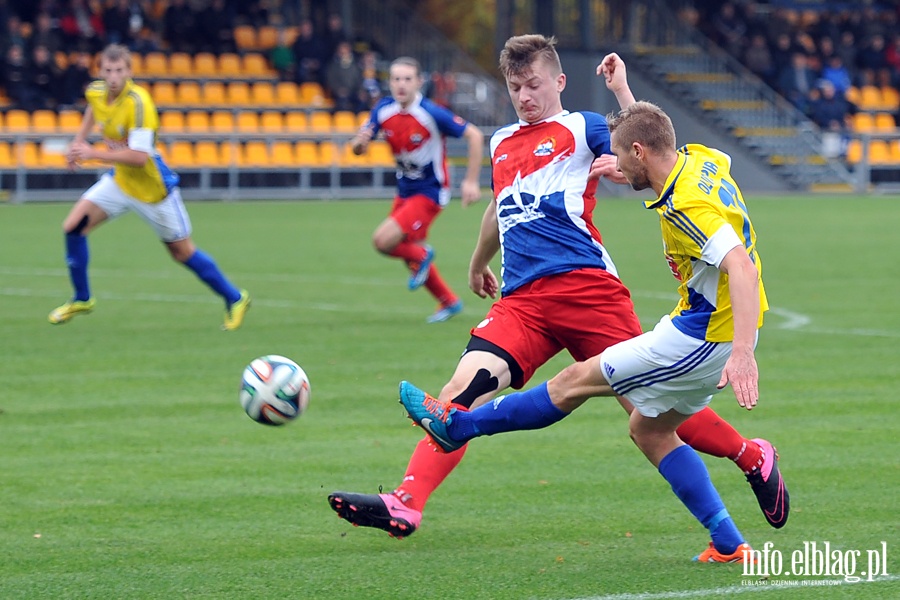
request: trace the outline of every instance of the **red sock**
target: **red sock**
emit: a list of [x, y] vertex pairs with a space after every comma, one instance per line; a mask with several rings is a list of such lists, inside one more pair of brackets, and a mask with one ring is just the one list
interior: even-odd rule
[[429, 271], [429, 275], [424, 285], [429, 292], [438, 300], [442, 307], [451, 305], [459, 299], [448, 286], [441, 276], [436, 266], [432, 264]]
[[427, 254], [426, 248], [417, 243], [403, 241], [399, 243], [389, 254], [391, 256], [397, 257], [402, 259], [408, 263], [413, 263], [417, 265], [424, 259]]
[[758, 463], [761, 457], [761, 449], [759, 445], [743, 437], [733, 427], [710, 408], [706, 407], [683, 423], [677, 430], [678, 437], [697, 451], [717, 457], [726, 457], [736, 462], [743, 471], [749, 472], [752, 467]]
[[396, 490], [397, 495], [402, 498], [408, 493], [410, 497], [405, 499], [404, 503], [410, 508], [422, 512], [429, 497], [460, 462], [466, 451], [467, 445], [454, 452], [447, 454], [435, 451], [426, 438], [418, 443], [412, 455], [402, 483]]

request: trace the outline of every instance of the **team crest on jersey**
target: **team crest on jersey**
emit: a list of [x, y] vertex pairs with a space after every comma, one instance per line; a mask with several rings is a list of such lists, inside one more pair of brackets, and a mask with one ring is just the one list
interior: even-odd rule
[[464, 125], [465, 123], [464, 119], [461, 117], [457, 115], [458, 116], [454, 116], [453, 120], [456, 124], [460, 125]]
[[413, 144], [418, 145], [422, 144], [423, 138], [422, 134], [418, 133], [414, 133], [410, 135], [410, 140]]
[[534, 156], [547, 156], [552, 155], [554, 151], [556, 146], [556, 141], [554, 137], [549, 137], [543, 139], [538, 143], [533, 152]]
[[665, 258], [668, 264], [673, 275], [679, 282], [682, 281], [682, 277], [678, 269], [678, 266], [674, 258], [667, 254], [666, 253]]
[[508, 154], [504, 153], [496, 158], [494, 162], [494, 164], [498, 164], [503, 161], [504, 161], [508, 158]]

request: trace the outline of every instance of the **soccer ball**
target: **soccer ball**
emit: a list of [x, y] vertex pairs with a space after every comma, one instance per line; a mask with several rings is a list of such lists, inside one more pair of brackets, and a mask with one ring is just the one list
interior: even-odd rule
[[267, 355], [255, 359], [244, 369], [242, 379], [239, 397], [241, 405], [250, 418], [259, 423], [275, 426], [284, 425], [301, 415], [307, 407], [310, 397], [310, 385], [306, 373], [297, 363], [285, 357], [276, 355]]

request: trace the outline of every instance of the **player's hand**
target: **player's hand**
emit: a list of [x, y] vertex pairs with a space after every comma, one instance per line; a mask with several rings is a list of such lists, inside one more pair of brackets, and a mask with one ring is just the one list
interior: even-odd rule
[[758, 367], [752, 350], [740, 350], [734, 350], [726, 362], [722, 375], [717, 387], [722, 389], [730, 383], [740, 406], [750, 410], [756, 406], [759, 397], [758, 386]]
[[606, 55], [596, 69], [596, 75], [604, 77], [607, 88], [614, 92], [620, 91], [628, 87], [625, 63], [617, 53], [611, 53]]
[[352, 152], [356, 155], [362, 155], [366, 150], [373, 136], [372, 129], [366, 125], [361, 128], [354, 138], [351, 139], [350, 143]]
[[66, 155], [67, 163], [77, 163], [92, 159], [95, 156], [93, 147], [82, 141], [76, 141], [71, 144]]
[[621, 171], [618, 170], [618, 165], [616, 155], [602, 155], [593, 161], [588, 177], [589, 180], [598, 179], [605, 177], [610, 181], [617, 184], [627, 184], [628, 180]]
[[496, 299], [499, 288], [499, 283], [496, 277], [492, 272], [490, 267], [486, 267], [482, 270], [470, 270], [469, 275], [469, 286], [472, 292], [482, 298], [490, 297]]
[[478, 181], [464, 180], [461, 183], [462, 206], [466, 207], [477, 202], [481, 199], [481, 190]]

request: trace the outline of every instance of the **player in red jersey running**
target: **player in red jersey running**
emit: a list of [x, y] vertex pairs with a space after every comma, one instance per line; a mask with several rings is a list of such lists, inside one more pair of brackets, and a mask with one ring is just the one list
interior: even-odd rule
[[465, 177], [461, 184], [463, 207], [475, 202], [480, 198], [479, 174], [483, 152], [484, 136], [478, 128], [446, 109], [423, 97], [421, 91], [423, 80], [419, 64], [414, 58], [402, 57], [392, 61], [389, 78], [391, 97], [382, 99], [373, 109], [368, 121], [350, 142], [355, 154], [363, 154], [370, 142], [381, 130], [397, 161], [397, 192], [390, 215], [378, 226], [373, 235], [373, 244], [380, 253], [403, 260], [411, 271], [407, 287], [412, 291], [424, 286], [439, 302], [438, 310], [426, 319], [430, 323], [445, 321], [462, 311], [462, 302], [444, 281], [434, 263], [434, 250], [426, 241], [429, 227], [450, 199], [450, 184], [445, 151], [445, 136], [465, 138], [468, 143], [468, 163]]
[[[591, 175], [593, 165], [621, 184], [628, 180], [616, 171], [605, 117], [588, 111], [571, 113], [563, 109], [560, 98], [566, 81], [553, 40], [537, 34], [509, 38], [500, 56], [500, 66], [520, 122], [499, 129], [490, 141], [494, 198], [485, 213], [469, 271], [469, 287], [480, 297], [502, 295], [491, 307], [485, 319], [472, 329], [470, 341], [452, 376], [437, 400], [472, 409], [486, 403], [508, 386], [521, 389], [538, 368], [564, 348], [577, 361], [584, 361], [613, 345], [642, 334], [629, 292], [620, 280], [593, 220], [597, 177]], [[434, 453], [427, 435], [416, 447], [402, 482], [391, 494], [331, 493], [328, 501], [340, 517], [356, 525], [380, 528], [395, 537], [407, 537], [419, 527], [425, 504], [432, 493], [463, 458], [467, 445], [448, 453]], [[747, 477], [768, 522], [777, 529], [786, 523], [789, 506], [777, 498], [783, 486], [773, 446], [767, 441], [747, 439], [707, 406], [682, 424], [676, 432], [683, 441], [702, 453], [732, 459]], [[624, 62], [615, 54], [607, 56], [598, 69], [623, 109], [635, 102], [627, 82]], [[502, 249], [503, 288], [488, 266], [491, 259]], [[635, 409], [627, 400], [619, 400], [629, 415]]]

